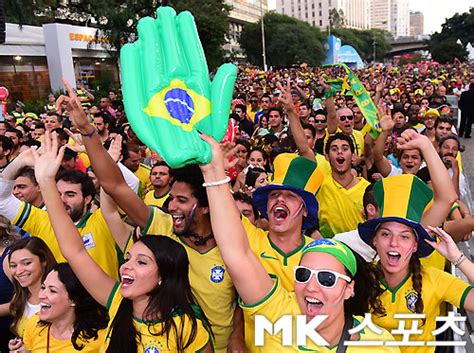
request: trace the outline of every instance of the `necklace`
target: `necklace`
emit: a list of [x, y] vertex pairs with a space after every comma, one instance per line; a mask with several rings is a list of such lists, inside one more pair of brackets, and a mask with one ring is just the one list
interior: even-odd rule
[[189, 232], [189, 233], [185, 235], [185, 237], [190, 238], [192, 237], [196, 239], [197, 240], [190, 240], [197, 246], [202, 246], [206, 244], [208, 240], [212, 239], [213, 238], [213, 234], [211, 232], [208, 236], [204, 237], [193, 232]]
[[[337, 188], [338, 187], [340, 189], [344, 188], [345, 189], [353, 183], [355, 178], [353, 175], [351, 179], [348, 184], [342, 184], [337, 181], [333, 178], [332, 177], [333, 182]], [[337, 185], [339, 184], [340, 186]]]

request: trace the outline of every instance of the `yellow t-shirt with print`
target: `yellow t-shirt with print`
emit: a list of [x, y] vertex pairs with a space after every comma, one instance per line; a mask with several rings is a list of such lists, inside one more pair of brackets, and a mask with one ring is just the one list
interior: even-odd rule
[[[294, 291], [294, 267], [299, 265], [301, 257], [301, 253], [304, 246], [311, 242], [313, 239], [303, 235], [301, 237], [301, 245], [297, 247], [289, 253], [285, 253], [274, 244], [269, 237], [268, 232], [254, 226], [246, 217], [242, 217], [242, 223], [245, 229], [249, 241], [250, 247], [255, 255], [260, 261], [269, 275], [277, 275], [283, 288], [288, 291]], [[252, 349], [252, 343], [254, 339], [254, 322], [248, 317], [244, 310], [244, 329], [246, 346], [249, 347], [250, 352], [254, 352]]]
[[[418, 327], [423, 333], [409, 336], [411, 341], [435, 341], [432, 331], [436, 328], [436, 317], [440, 315], [440, 308], [442, 303], [446, 302], [456, 307], [463, 309], [464, 302], [468, 294], [474, 287], [460, 279], [450, 274], [432, 267], [426, 268], [422, 266], [422, 297], [424, 305], [424, 309], [423, 313], [427, 316], [424, 326], [419, 320]], [[380, 317], [373, 315], [372, 318], [374, 323], [379, 326], [391, 331], [399, 327], [399, 320], [394, 318], [394, 314], [414, 314], [415, 306], [418, 297], [412, 283], [411, 275], [409, 275], [395, 288], [390, 288], [387, 283], [382, 282], [382, 286], [387, 289], [380, 298], [385, 309], [387, 315]], [[409, 346], [411, 347], [400, 347], [402, 353], [427, 353], [434, 352], [435, 347], [429, 347], [425, 346], [419, 347]], [[406, 320], [405, 326], [408, 330], [411, 326], [411, 320]], [[401, 335], [394, 335], [396, 341], [401, 341]]]
[[[39, 323], [40, 319], [38, 314], [34, 314], [26, 323], [25, 333], [23, 337], [24, 347], [28, 350], [35, 353], [47, 352], [48, 353], [75, 353], [79, 352], [84, 353], [99, 353], [101, 345], [104, 343], [106, 329], [98, 331], [98, 338], [94, 340], [83, 341], [78, 338], [77, 343], [84, 346], [80, 351], [75, 349], [70, 339], [63, 340], [57, 339], [53, 336], [47, 326], [40, 325]], [[49, 347], [48, 344], [48, 333], [49, 335]]]
[[205, 253], [201, 253], [187, 245], [184, 239], [175, 235], [173, 231], [172, 217], [155, 207], [150, 207], [151, 213], [147, 226], [142, 230], [142, 234], [151, 234], [168, 236], [183, 245], [187, 253], [190, 265], [189, 270], [189, 279], [194, 296], [211, 324], [215, 339], [215, 343], [214, 347], [216, 352], [226, 352], [228, 341], [233, 329], [233, 320], [234, 306], [236, 299], [236, 292], [219, 250], [217, 246]]
[[[76, 225], [78, 230], [81, 235], [84, 245], [90, 255], [103, 271], [113, 278], [118, 280], [118, 261], [115, 241], [105, 221], [100, 209], [92, 213], [88, 211]], [[47, 212], [24, 202], [23, 201], [19, 211], [12, 223], [27, 232], [32, 236], [40, 237], [46, 243], [53, 254], [57, 262], [67, 262], [62, 255], [54, 232], [48, 216]]]
[[[294, 291], [286, 291], [279, 282], [278, 276], [276, 277], [274, 286], [267, 296], [259, 302], [252, 305], [247, 305], [240, 300], [239, 303], [245, 314], [254, 320], [256, 315], [264, 315], [270, 322], [274, 323], [284, 315], [293, 315], [293, 328], [295, 329], [296, 315], [301, 315], [301, 311], [298, 304]], [[264, 334], [264, 346], [257, 348], [253, 343], [251, 351], [255, 352], [306, 352], [335, 353], [337, 350], [337, 345], [331, 347], [325, 346], [318, 346], [309, 339], [306, 346], [296, 346], [296, 334], [294, 329], [293, 336], [293, 345], [283, 347], [281, 343], [281, 331], [275, 335]], [[363, 353], [368, 352], [379, 353], [395, 353], [400, 351], [397, 347], [375, 346], [377, 347], [365, 346], [348, 346], [345, 353]], [[393, 337], [385, 330], [379, 335], [373, 332], [370, 329], [366, 328], [360, 332], [358, 341], [384, 341], [393, 340]], [[364, 318], [353, 316], [353, 327], [357, 327]]]
[[146, 205], [158, 207], [162, 207], [164, 203], [167, 199], [169, 195], [169, 189], [165, 194], [160, 197], [156, 197], [155, 195], [155, 191], [152, 189], [145, 195], [144, 200], [143, 200]]
[[134, 175], [138, 178], [140, 182], [139, 187], [139, 196], [143, 199], [146, 194], [152, 187], [152, 185], [150, 179], [151, 168], [148, 166], [142, 163], [140, 163], [139, 167], [134, 173]]
[[[360, 131], [353, 129], [351, 136], [351, 138], [354, 144], [355, 154], [359, 157], [363, 157], [365, 151], [364, 136], [361, 131]], [[326, 136], [324, 141], [324, 145], [326, 145], [327, 140], [329, 139], [330, 135], [328, 131], [326, 131]], [[338, 128], [335, 133], [342, 133], [342, 131]], [[325, 151], [325, 146], [324, 149]]]
[[[141, 334], [140, 342], [137, 342], [137, 353], [145, 353], [152, 352], [169, 353], [177, 351], [177, 338], [173, 329], [170, 330], [168, 337], [165, 335], [158, 335], [152, 334], [160, 332], [163, 328], [163, 324], [159, 321], [154, 321], [153, 326], [147, 323], [134, 317], [133, 322], [137, 331]], [[110, 295], [107, 304], [107, 308], [109, 312], [110, 319], [105, 342], [102, 346], [100, 352], [105, 353], [110, 342], [111, 333], [111, 325], [116, 315], [123, 298], [120, 292], [120, 282], [117, 282]], [[191, 343], [184, 351], [186, 353], [193, 353], [202, 351], [207, 345], [211, 343], [211, 336], [201, 320], [197, 319], [197, 329], [195, 338]], [[192, 322], [188, 316], [177, 312], [173, 319], [178, 330], [182, 329], [181, 336], [185, 344], [191, 335], [192, 326]]]
[[332, 174], [327, 173], [316, 197], [319, 204], [319, 211], [320, 233], [326, 238], [331, 238], [336, 234], [353, 230], [357, 228], [357, 224], [364, 221], [362, 214], [363, 208], [363, 197], [365, 190], [370, 184], [366, 179], [358, 177], [359, 182], [348, 190], [346, 189], [333, 179]]

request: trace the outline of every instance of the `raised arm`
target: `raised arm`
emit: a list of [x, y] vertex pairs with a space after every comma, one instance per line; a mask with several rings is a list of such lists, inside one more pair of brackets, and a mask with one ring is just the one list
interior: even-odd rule
[[421, 222], [424, 226], [438, 226], [445, 222], [453, 204], [457, 198], [453, 183], [445, 166], [428, 137], [422, 135], [411, 129], [408, 129], [402, 133], [403, 144], [398, 146], [399, 149], [413, 149], [415, 148], [420, 150], [428, 168], [431, 177], [431, 181], [433, 192], [433, 204], [423, 215]]
[[388, 160], [384, 155], [386, 141], [390, 135], [393, 128], [394, 124], [392, 117], [389, 110], [385, 107], [379, 106], [379, 110], [382, 114], [380, 121], [381, 129], [382, 129], [381, 133], [375, 142], [373, 149], [373, 156], [374, 162], [377, 168], [384, 178], [390, 174], [392, 166]]
[[287, 114], [289, 121], [289, 126], [300, 155], [310, 160], [315, 161], [315, 155], [308, 143], [299, 117], [296, 111], [292, 100], [290, 87], [288, 83], [287, 88], [279, 87], [282, 92], [279, 97], [278, 100], [283, 106]]
[[40, 156], [35, 152], [35, 174], [37, 181], [41, 188], [44, 201], [48, 210], [48, 215], [57, 239], [62, 254], [66, 258], [74, 272], [89, 293], [93, 296], [96, 301], [105, 306], [116, 281], [107, 275], [95, 262], [90, 256], [85, 248], [81, 237], [76, 227], [67, 213], [59, 194], [56, 184], [55, 177], [62, 161], [65, 147], [61, 147], [58, 154], [58, 142], [56, 133], [51, 134], [46, 132], [43, 143], [43, 154]]
[[327, 124], [328, 122], [327, 130], [329, 134], [333, 134], [336, 133], [338, 127], [337, 112], [336, 114], [335, 101], [334, 96], [332, 96], [326, 99], [324, 104], [327, 111]]
[[[208, 195], [212, 229], [217, 244], [237, 290], [240, 296], [245, 304], [255, 304], [263, 298], [272, 290], [273, 282], [258, 259], [254, 255], [249, 245], [246, 233], [242, 225], [239, 211], [232, 197], [227, 184], [222, 184], [218, 186], [208, 186], [206, 190]], [[220, 146], [210, 137], [203, 135], [201, 137], [211, 145], [213, 157], [211, 163], [201, 167], [205, 182], [210, 183], [225, 180], [224, 159]]]
[[87, 151], [94, 171], [101, 185], [117, 204], [120, 208], [124, 210], [131, 219], [140, 227], [145, 227], [150, 214], [150, 210], [138, 196], [128, 186], [115, 162], [112, 159], [102, 145], [101, 141], [94, 127], [88, 123], [87, 118], [83, 109], [77, 96], [68, 83], [64, 82], [70, 96], [59, 96], [57, 103], [58, 108], [63, 101], [67, 102], [67, 110], [73, 122], [80, 131], [84, 137], [83, 141]]

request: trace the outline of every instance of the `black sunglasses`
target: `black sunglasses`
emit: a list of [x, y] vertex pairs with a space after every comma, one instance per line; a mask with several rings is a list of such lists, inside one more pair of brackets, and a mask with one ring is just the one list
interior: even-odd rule
[[325, 123], [328, 121], [325, 119], [321, 119], [323, 120], [319, 119], [315, 119], [315, 123]]
[[341, 117], [340, 115], [339, 120], [343, 122], [347, 119], [348, 121], [352, 121], [354, 119], [353, 115], [344, 115], [342, 116]]

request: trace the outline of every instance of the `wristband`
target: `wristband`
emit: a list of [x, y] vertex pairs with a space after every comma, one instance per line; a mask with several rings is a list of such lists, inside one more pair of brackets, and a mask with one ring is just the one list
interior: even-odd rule
[[78, 129], [79, 133], [83, 136], [89, 138], [91, 138], [96, 132], [96, 128], [93, 126], [92, 125], [93, 129], [90, 133], [86, 134], [82, 132], [82, 131]]
[[462, 252], [461, 254], [456, 260], [452, 262], [452, 266], [453, 265], [456, 267], [458, 267], [466, 258], [464, 254]]
[[201, 185], [204, 187], [211, 187], [224, 185], [230, 182], [231, 180], [229, 176], [228, 176], [224, 179], [212, 182], [206, 182]]

